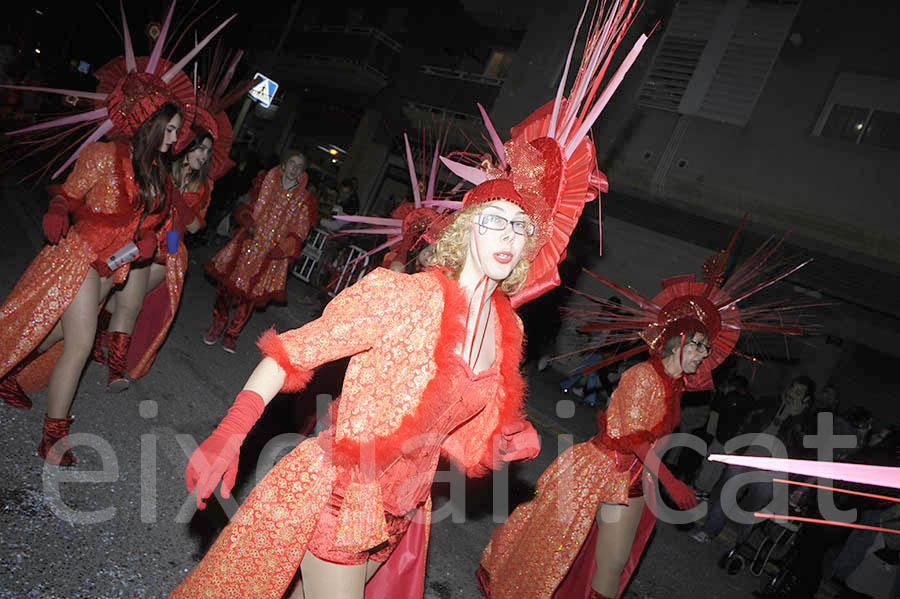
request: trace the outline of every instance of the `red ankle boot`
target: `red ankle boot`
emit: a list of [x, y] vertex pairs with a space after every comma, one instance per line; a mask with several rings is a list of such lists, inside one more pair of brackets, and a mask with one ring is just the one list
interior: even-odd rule
[[92, 354], [93, 359], [97, 362], [102, 364], [106, 364], [107, 358], [105, 351], [109, 343], [109, 334], [108, 329], [112, 314], [104, 309], [100, 313], [98, 317], [96, 334]]
[[30, 410], [32, 406], [32, 402], [16, 380], [17, 375], [39, 356], [43, 353], [39, 349], [35, 349], [19, 363], [7, 372], [7, 373], [0, 381], [0, 397], [4, 402], [13, 407], [24, 410]]
[[109, 368], [108, 385], [109, 390], [115, 392], [123, 391], [129, 387], [130, 381], [127, 377], [127, 356], [131, 341], [131, 335], [126, 333], [118, 332], [109, 333], [107, 364]]
[[592, 588], [590, 590], [589, 598], [587, 599], [613, 599], [609, 597], [600, 593]]
[[62, 466], [70, 466], [76, 464], [76, 459], [71, 451], [68, 441], [69, 427], [74, 418], [70, 417], [60, 419], [52, 418], [45, 414], [42, 440], [37, 451], [38, 455], [50, 464]]

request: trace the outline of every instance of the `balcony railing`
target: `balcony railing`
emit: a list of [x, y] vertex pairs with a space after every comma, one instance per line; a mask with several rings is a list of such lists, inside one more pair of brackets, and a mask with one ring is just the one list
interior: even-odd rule
[[503, 83], [502, 79], [461, 71], [426, 65], [419, 69], [415, 83], [410, 89], [412, 93], [408, 99], [410, 102], [433, 109], [438, 108], [448, 113], [474, 116], [478, 114], [475, 102], [480, 102], [488, 111], [492, 107]]
[[401, 49], [400, 44], [378, 29], [371, 27], [347, 26], [305, 26], [302, 34], [288, 41], [286, 48], [288, 52], [316, 61], [335, 63], [353, 64], [375, 73], [386, 79], [392, 68], [394, 59]]

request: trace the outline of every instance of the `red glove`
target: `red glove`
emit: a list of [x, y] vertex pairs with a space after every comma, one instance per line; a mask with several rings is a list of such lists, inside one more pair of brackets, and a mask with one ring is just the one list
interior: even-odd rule
[[195, 221], [197, 217], [193, 210], [188, 206], [184, 200], [182, 193], [173, 187], [171, 194], [171, 200], [174, 211], [173, 228], [180, 233], [184, 234], [188, 226]]
[[687, 510], [697, 506], [698, 502], [696, 495], [696, 491], [675, 477], [652, 451], [651, 447], [648, 443], [644, 443], [635, 448], [635, 453], [645, 466], [657, 475], [660, 481], [681, 510]]
[[540, 452], [541, 445], [539, 435], [531, 423], [526, 420], [516, 421], [500, 427], [501, 437], [499, 449], [500, 458], [506, 462], [522, 460], [526, 461], [535, 458]]
[[252, 215], [252, 211], [249, 204], [241, 204], [235, 211], [233, 216], [237, 224], [246, 228], [251, 228], [255, 224]]
[[268, 254], [268, 258], [272, 260], [277, 260], [286, 259], [289, 255], [283, 251], [280, 246], [275, 246]]
[[264, 410], [265, 404], [261, 396], [254, 391], [243, 390], [237, 396], [231, 408], [211, 435], [195, 450], [188, 463], [185, 474], [188, 492], [195, 492], [198, 509], [206, 508], [206, 500], [211, 496], [220, 480], [222, 497], [228, 498], [235, 483], [238, 466], [240, 447], [247, 434], [259, 418]]
[[47, 239], [54, 244], [58, 243], [62, 237], [66, 235], [70, 225], [68, 203], [64, 197], [56, 196], [51, 199], [48, 209], [43, 218], [42, 224], [44, 233]]
[[151, 259], [154, 255], [158, 245], [157, 233], [154, 231], [144, 232], [135, 242], [140, 254], [137, 260], [140, 261]]

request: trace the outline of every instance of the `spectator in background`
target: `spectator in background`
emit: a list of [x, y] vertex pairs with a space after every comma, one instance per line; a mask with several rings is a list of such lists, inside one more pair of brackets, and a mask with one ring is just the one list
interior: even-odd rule
[[[721, 387], [712, 402], [705, 432], [708, 445], [708, 454], [725, 453], [724, 444], [741, 433], [753, 408], [753, 398], [749, 391], [749, 385], [746, 377], [733, 373]], [[704, 460], [694, 483], [696, 489], [707, 492], [711, 491], [725, 469], [725, 464]]]
[[340, 206], [345, 214], [352, 215], [358, 214], [360, 209], [360, 202], [358, 196], [358, 182], [356, 177], [342, 179], [340, 185], [336, 205]]
[[[743, 455], [764, 456], [772, 455], [763, 444], [766, 436], [775, 436], [785, 447], [789, 458], [798, 458], [803, 450], [802, 440], [808, 421], [806, 415], [815, 392], [815, 383], [806, 375], [795, 377], [780, 396], [780, 401], [766, 402], [777, 406], [773, 415], [770, 408], [764, 408], [752, 414], [744, 432], [759, 432], [756, 442], [746, 447]], [[708, 543], [719, 535], [728, 520], [721, 503], [721, 490], [730, 479], [751, 469], [729, 465], [716, 486], [715, 499], [710, 507], [706, 522], [701, 529], [693, 535], [694, 540], [703, 543]], [[767, 481], [746, 484], [739, 489], [742, 508], [749, 511], [757, 511], [771, 502], [773, 495], [773, 482]], [[746, 540], [754, 524], [740, 524], [736, 545]]]

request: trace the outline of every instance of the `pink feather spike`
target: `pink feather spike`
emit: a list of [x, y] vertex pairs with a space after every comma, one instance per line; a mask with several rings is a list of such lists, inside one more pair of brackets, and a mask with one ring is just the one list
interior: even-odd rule
[[597, 119], [604, 108], [643, 48], [648, 36], [642, 34], [622, 63], [575, 134], [568, 141], [565, 155], [568, 160]]
[[440, 152], [441, 140], [439, 138], [435, 145], [435, 148], [432, 160], [431, 169], [429, 173], [429, 179], [426, 194], [426, 201], [432, 201], [433, 199], [438, 167], [438, 160]]
[[40, 130], [82, 122], [91, 120], [104, 118], [109, 115], [106, 107], [57, 119], [43, 123], [31, 126], [21, 129], [8, 132], [7, 135], [12, 135]]
[[107, 99], [107, 94], [96, 92], [89, 92], [67, 89], [29, 86], [9, 85], [0, 85], [1, 88], [13, 89], [23, 91], [30, 91], [50, 93], [68, 96], [74, 96], [97, 101], [103, 101]]
[[161, 78], [163, 81], [168, 82], [192, 60], [215, 36], [238, 15], [234, 14], [217, 27], [209, 34], [183, 58], [166, 72]]
[[343, 221], [375, 225], [392, 226], [401, 226], [403, 222], [398, 219], [378, 217], [347, 215], [335, 215], [334, 219]]
[[404, 132], [404, 138], [406, 155], [408, 168], [415, 206], [417, 208], [421, 207], [421, 200], [416, 172], [407, 134]]
[[224, 93], [231, 81], [236, 71], [236, 68], [243, 55], [244, 51], [239, 49], [235, 54], [225, 74], [216, 88], [212, 96], [215, 100], [219, 99]]
[[484, 172], [477, 168], [465, 165], [441, 156], [440, 159], [445, 166], [455, 174], [461, 178], [475, 185], [479, 185], [487, 180], [487, 176]]
[[900, 489], [900, 468], [868, 465], [831, 462], [736, 455], [713, 454], [707, 459], [727, 464], [778, 472], [786, 472], [806, 476], [810, 476]]
[[402, 233], [402, 229], [398, 227], [389, 227], [387, 228], [366, 228], [354, 229], [351, 231], [346, 231], [338, 234], [375, 234], [394, 235], [398, 235]]
[[113, 128], [114, 124], [111, 120], [106, 120], [98, 126], [98, 127], [81, 145], [51, 177], [54, 179], [66, 169], [77, 157], [84, 148], [91, 143], [99, 139], [106, 133]]
[[398, 235], [397, 237], [392, 237], [374, 249], [367, 252], [358, 258], [355, 258], [347, 264], [355, 264], [361, 260], [367, 258], [373, 254], [376, 254], [382, 250], [398, 243], [404, 238]]
[[168, 13], [152, 51], [145, 70], [146, 73], [154, 73], [159, 63], [170, 25], [176, 2], [176, 0], [172, 0]]
[[120, 13], [121, 11], [123, 33], [126, 68], [128, 72], [136, 72], [136, 64], [131, 37], [122, 0], [120, 0]]
[[575, 30], [566, 60], [564, 68], [555, 99], [553, 109], [549, 126], [548, 137], [554, 138], [556, 131], [556, 126], [562, 99], [564, 89], [567, 81], [571, 60], [581, 26], [591, 0], [587, 0], [580, 18]]
[[444, 208], [452, 210], [457, 210], [461, 209], [462, 205], [462, 201], [450, 200], [428, 200], [422, 203], [424, 206], [429, 207]]
[[504, 169], [507, 167], [507, 163], [504, 145], [496, 131], [486, 111], [480, 103], [476, 103], [482, 117], [484, 124], [487, 129], [496, 153], [501, 164]]

